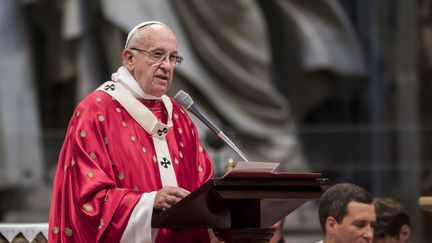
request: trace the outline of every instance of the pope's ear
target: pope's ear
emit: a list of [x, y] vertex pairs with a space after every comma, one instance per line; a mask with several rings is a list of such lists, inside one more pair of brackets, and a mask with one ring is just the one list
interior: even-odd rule
[[124, 51], [123, 49], [122, 55], [123, 61], [126, 67], [128, 67], [128, 70], [131, 66], [132, 68], [133, 62], [133, 56], [134, 58], [133, 52], [129, 49], [125, 49]]

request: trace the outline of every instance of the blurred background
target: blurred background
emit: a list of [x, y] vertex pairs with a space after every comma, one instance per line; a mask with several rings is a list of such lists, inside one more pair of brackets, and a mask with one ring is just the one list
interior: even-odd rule
[[[320, 172], [333, 183], [350, 182], [360, 185], [375, 195], [393, 197], [407, 208], [411, 217], [414, 233], [413, 242], [425, 242], [431, 238], [432, 214], [420, 209], [418, 202], [420, 196], [432, 196], [432, 151], [429, 145], [432, 141], [432, 96], [427, 93], [432, 90], [432, 0], [131, 0], [101, 0], [97, 1], [75, 0], [1, 0], [0, 5], [0, 222], [48, 222], [52, 182], [57, 163], [57, 157], [73, 110], [78, 101], [109, 78], [121, 64], [121, 54], [128, 31], [139, 22], [158, 19], [171, 27], [178, 37], [180, 54], [186, 59], [177, 69], [170, 95], [182, 89], [191, 94], [196, 104], [212, 118], [252, 161], [280, 162], [279, 170]], [[315, 202], [311, 202], [288, 216], [284, 228], [285, 238], [290, 242], [312, 242], [321, 238]], [[197, 121], [201, 136], [214, 161], [217, 177], [222, 175], [229, 160], [239, 161], [239, 157]]]

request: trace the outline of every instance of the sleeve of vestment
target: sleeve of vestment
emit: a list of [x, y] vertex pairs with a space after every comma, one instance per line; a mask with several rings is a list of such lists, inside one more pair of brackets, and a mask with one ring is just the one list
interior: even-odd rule
[[145, 193], [142, 195], [140, 200], [135, 207], [132, 213], [128, 223], [124, 232], [121, 239], [120, 243], [138, 242], [145, 243], [154, 243], [157, 235], [158, 229], [151, 229], [151, 219], [152, 217], [154, 201], [157, 191], [149, 193]]
[[111, 163], [110, 155], [107, 151], [105, 137], [105, 129], [101, 124], [103, 120], [103, 110], [98, 110], [97, 106], [92, 106], [82, 102], [75, 111], [71, 120], [59, 158], [58, 166], [53, 188], [53, 195], [50, 212], [49, 237], [51, 242], [119, 242], [134, 207], [141, 198], [141, 194], [129, 188], [122, 188], [117, 186]]

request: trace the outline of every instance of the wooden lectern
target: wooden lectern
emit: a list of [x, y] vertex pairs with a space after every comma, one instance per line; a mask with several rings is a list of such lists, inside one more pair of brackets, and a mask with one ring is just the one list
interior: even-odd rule
[[211, 228], [226, 242], [266, 242], [271, 238], [274, 230], [269, 228], [274, 224], [308, 201], [319, 199], [324, 190], [329, 186], [329, 180], [320, 177], [320, 173], [260, 172], [239, 173], [233, 173], [221, 179], [212, 179], [190, 194], [178, 203], [166, 211], [157, 211], [153, 212], [152, 228], [171, 228], [175, 229], [186, 228]]

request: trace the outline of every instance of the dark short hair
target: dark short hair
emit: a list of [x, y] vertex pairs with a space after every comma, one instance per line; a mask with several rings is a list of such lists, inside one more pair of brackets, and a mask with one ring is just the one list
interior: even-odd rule
[[362, 188], [356, 185], [349, 183], [340, 183], [332, 186], [324, 192], [320, 200], [319, 205], [319, 217], [321, 228], [325, 236], [326, 233], [325, 230], [325, 226], [327, 218], [331, 216], [335, 219], [337, 223], [341, 223], [343, 219], [347, 214], [347, 205], [351, 202], [356, 202], [368, 204], [372, 204], [373, 199], [369, 192]]
[[390, 198], [382, 197], [384, 198], [375, 198], [373, 201], [375, 207], [377, 219], [376, 226], [375, 224], [374, 238], [383, 238], [387, 236], [394, 238], [399, 239], [399, 234], [402, 227], [405, 224], [409, 226], [410, 222], [409, 216], [407, 212], [403, 206], [395, 200]]

